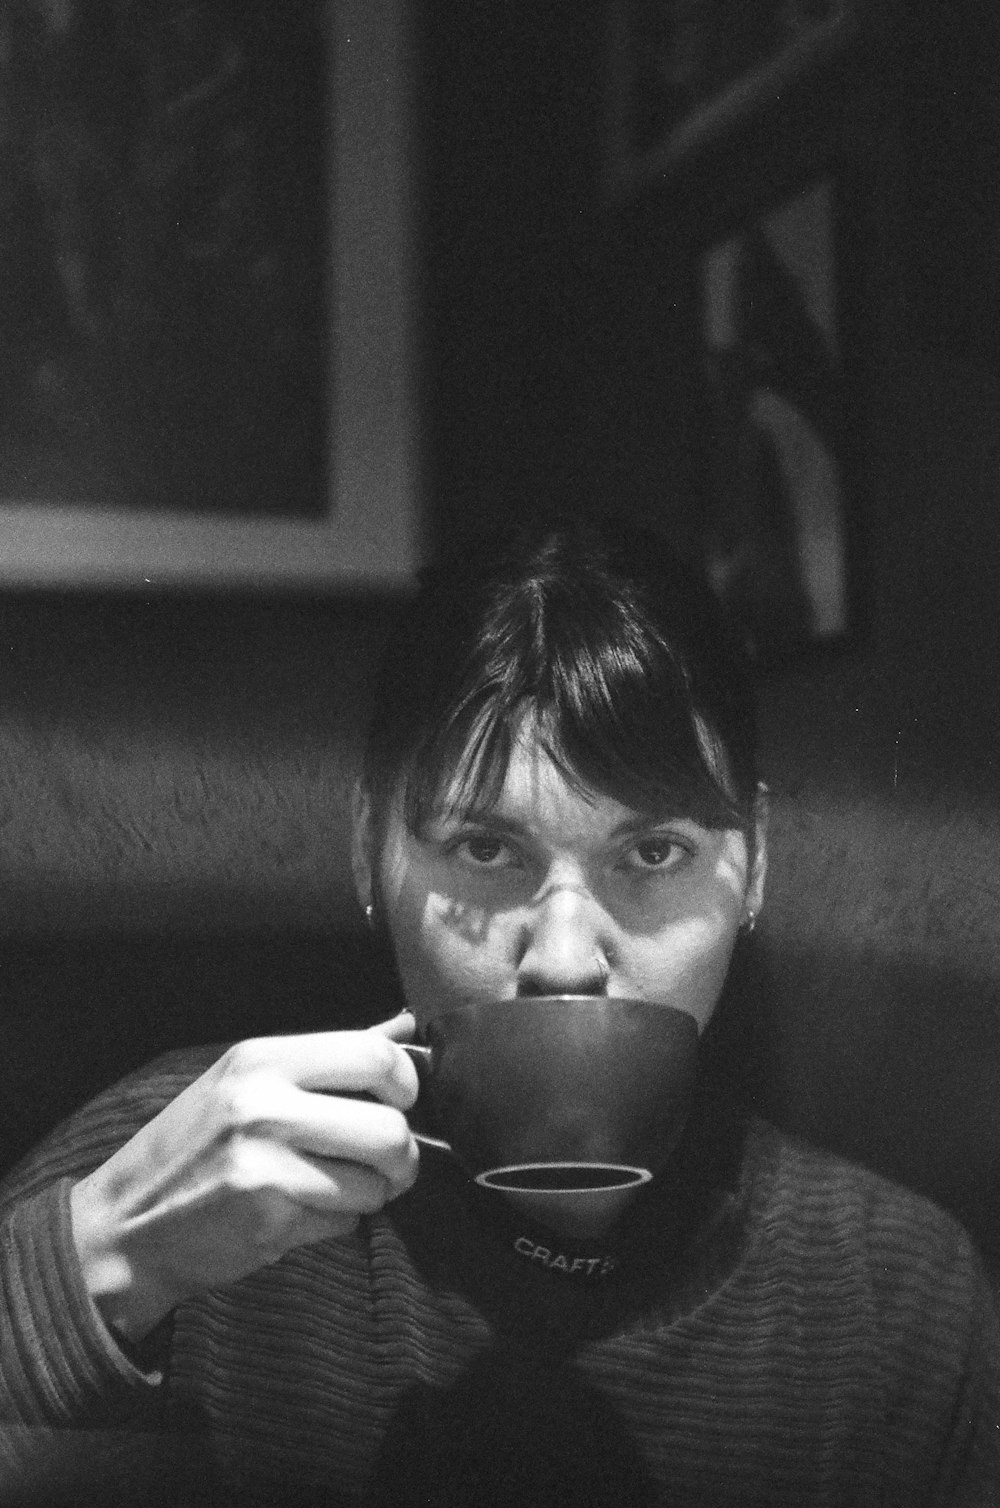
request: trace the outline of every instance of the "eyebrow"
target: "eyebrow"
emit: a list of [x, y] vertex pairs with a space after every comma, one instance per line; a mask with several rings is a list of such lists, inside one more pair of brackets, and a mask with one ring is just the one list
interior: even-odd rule
[[515, 835], [528, 835], [527, 825], [514, 818], [508, 818], [497, 814], [494, 809], [474, 806], [436, 806], [428, 813], [427, 822], [444, 821], [452, 821], [471, 824], [490, 830]]
[[[530, 837], [530, 827], [518, 819], [498, 814], [494, 808], [470, 806], [466, 807], [440, 807], [433, 809], [429, 815], [429, 821], [451, 819], [472, 824], [494, 833], [516, 837]], [[612, 842], [624, 837], [634, 837], [673, 823], [688, 822], [697, 827], [704, 826], [696, 818], [678, 812], [668, 816], [636, 814], [618, 823], [607, 836]]]

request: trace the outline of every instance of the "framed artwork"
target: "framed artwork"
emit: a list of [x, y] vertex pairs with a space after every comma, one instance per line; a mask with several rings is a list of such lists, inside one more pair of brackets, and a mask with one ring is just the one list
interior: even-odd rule
[[704, 557], [711, 582], [742, 618], [764, 664], [784, 660], [807, 647], [839, 645], [855, 626], [850, 496], [852, 485], [844, 353], [836, 178], [825, 174], [752, 217], [743, 226], [707, 248], [701, 258], [702, 352], [708, 407], [709, 506], [703, 537]]
[[762, 666], [776, 666], [853, 641], [863, 626], [858, 516], [858, 411], [860, 302], [872, 293], [873, 269], [862, 265], [861, 228], [873, 214], [871, 177], [858, 159], [856, 121], [869, 119], [861, 42], [880, 33], [882, 0], [608, 0], [611, 39], [603, 195], [605, 207], [633, 235], [664, 224], [670, 227], [682, 285], [700, 300], [693, 336], [694, 388], [704, 413], [703, 495], [693, 526], [708, 578], [745, 624]]
[[408, 578], [422, 553], [412, 352], [412, 244], [405, 0], [320, 0], [284, 7], [251, 0], [159, 0], [147, 6], [94, 7], [77, 0], [11, 0], [0, 16], [0, 182], [6, 201], [0, 244], [0, 391], [0, 585], [156, 588], [169, 585], [390, 587]]
[[806, 79], [815, 75], [845, 51], [860, 31], [859, 7], [873, 8], [878, 0], [609, 0], [610, 38], [609, 122], [606, 135], [605, 188], [610, 199], [629, 199], [649, 183], [670, 177], [705, 151], [728, 140]]

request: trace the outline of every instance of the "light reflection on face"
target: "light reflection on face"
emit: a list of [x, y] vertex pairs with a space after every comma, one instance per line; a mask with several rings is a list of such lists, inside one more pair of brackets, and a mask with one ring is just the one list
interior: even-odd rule
[[721, 992], [741, 920], [760, 903], [763, 880], [762, 839], [751, 874], [748, 844], [742, 831], [707, 829], [686, 816], [654, 821], [597, 792], [581, 793], [567, 782], [527, 724], [517, 739], [500, 795], [489, 810], [458, 812], [443, 802], [418, 835], [404, 824], [400, 798], [391, 809], [377, 866], [378, 889], [406, 997], [420, 1024], [444, 1010], [471, 1001], [537, 994], [580, 993], [649, 999], [689, 1012], [702, 1032], [711, 1018]]

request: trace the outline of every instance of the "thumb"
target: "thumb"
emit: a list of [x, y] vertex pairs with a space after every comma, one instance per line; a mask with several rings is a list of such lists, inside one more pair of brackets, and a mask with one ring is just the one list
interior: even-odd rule
[[414, 1036], [416, 1027], [415, 1019], [412, 1012], [406, 1009], [394, 1017], [373, 1026], [369, 1029], [399, 1042], [412, 1040]]

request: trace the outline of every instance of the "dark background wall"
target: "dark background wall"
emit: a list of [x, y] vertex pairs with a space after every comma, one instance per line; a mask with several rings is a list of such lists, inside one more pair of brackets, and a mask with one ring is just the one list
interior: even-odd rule
[[[770, 900], [757, 938], [762, 987], [753, 1003], [759, 1104], [782, 1121], [931, 1193], [957, 1211], [989, 1252], [1000, 1253], [1000, 1076], [997, 750], [1000, 544], [996, 258], [996, 135], [987, 22], [972, 5], [948, 9], [948, 24], [916, 9], [903, 45], [888, 35], [807, 115], [818, 149], [854, 166], [851, 313], [862, 634], [841, 656], [798, 662], [762, 686], [763, 765], [775, 794]], [[72, 1104], [162, 1047], [378, 1015], [380, 982], [371, 972], [346, 872], [344, 798], [372, 660], [392, 603], [303, 596], [110, 596], [38, 593], [0, 602], [0, 1157], [9, 1161]], [[604, 30], [598, 7], [429, 4], [416, 8], [424, 469], [438, 541], [554, 497], [661, 515], [683, 541], [698, 525], [704, 450], [694, 346], [696, 232], [725, 217], [745, 178], [738, 157], [612, 213], [595, 190], [601, 145]], [[788, 130], [763, 157], [763, 176], [788, 172]]]
[[475, 65], [447, 70], [451, 91], [435, 90], [430, 136], [430, 307], [437, 312], [435, 495], [445, 533], [463, 530], [474, 515], [531, 509], [539, 495], [653, 516], [689, 547], [701, 520], [707, 452], [697, 355], [696, 262], [709, 237], [824, 164], [837, 174], [843, 223], [841, 299], [853, 445], [850, 461], [859, 621], [855, 643], [842, 655], [803, 660], [765, 679], [761, 699], [764, 772], [774, 790], [771, 889], [757, 949], [765, 982], [755, 1003], [762, 1107], [785, 1123], [921, 1188], [959, 1212], [987, 1248], [1000, 1252], [1000, 1078], [997, 795], [1000, 503], [998, 263], [997, 19], [976, 3], [941, 9], [919, 4], [884, 12], [857, 50], [746, 133], [623, 206], [595, 208], [594, 173], [601, 156], [603, 30], [559, 4], [533, 23], [507, 12], [470, 24], [478, 45], [458, 39], [446, 7], [436, 7], [435, 59], [465, 45]]

